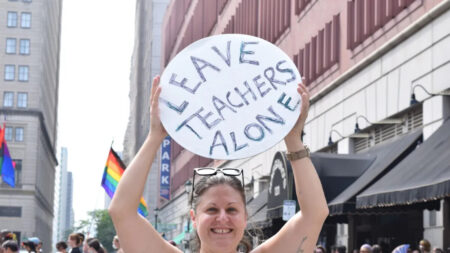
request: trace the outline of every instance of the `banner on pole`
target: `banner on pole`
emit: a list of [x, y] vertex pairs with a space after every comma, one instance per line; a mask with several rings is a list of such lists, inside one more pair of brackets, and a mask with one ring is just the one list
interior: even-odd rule
[[170, 160], [171, 154], [171, 140], [169, 136], [167, 136], [163, 141], [162, 145], [161, 146], [161, 159], [160, 180], [160, 197], [161, 197], [168, 200], [170, 199], [170, 166], [171, 158]]

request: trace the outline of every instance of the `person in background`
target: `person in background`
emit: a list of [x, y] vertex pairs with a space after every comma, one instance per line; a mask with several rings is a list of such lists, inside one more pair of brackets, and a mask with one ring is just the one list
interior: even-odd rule
[[68, 252], [73, 253], [81, 253], [79, 246], [81, 244], [81, 240], [80, 236], [76, 233], [73, 233], [69, 235], [68, 240], [68, 246], [72, 249]]
[[382, 253], [382, 249], [380, 245], [376, 244], [375, 243], [372, 247], [372, 253]]
[[112, 246], [115, 251], [116, 249], [116, 253], [124, 253], [123, 249], [121, 248], [119, 238], [116, 234], [113, 239]]
[[88, 251], [89, 245], [88, 245], [90, 241], [94, 240], [96, 238], [88, 237], [84, 242], [82, 249], [82, 252], [86, 253], [90, 253]]
[[[79, 246], [78, 244], [78, 248], [79, 248], [81, 253], [83, 253], [84, 247], [85, 235], [83, 233], [79, 232], [77, 233], [80, 238], [80, 241], [81, 239]], [[88, 234], [89, 236], [89, 233]]]
[[400, 245], [395, 248], [392, 252], [393, 253], [407, 253], [411, 252], [411, 249], [409, 244], [402, 244], [404, 245]]
[[346, 253], [346, 246], [340, 245], [342, 246], [338, 246], [337, 249], [338, 253]]
[[97, 239], [92, 239], [94, 240], [90, 240], [88, 244], [88, 253], [105, 253], [105, 251], [101, 244], [100, 243]]
[[424, 239], [419, 242], [419, 248], [421, 253], [430, 253], [431, 251], [431, 245], [429, 241], [425, 239]]
[[22, 245], [25, 249], [27, 252], [32, 253], [37, 253], [36, 249], [36, 245], [32, 241], [28, 240], [24, 242], [23, 241]]
[[37, 237], [30, 237], [28, 240], [33, 242], [36, 247], [36, 252], [38, 253], [42, 252], [42, 244], [43, 244], [41, 240]]
[[59, 253], [67, 253], [68, 244], [67, 246], [66, 242], [62, 241], [61, 241], [57, 243], [56, 244], [56, 248]]
[[323, 246], [319, 245], [317, 245], [314, 251], [314, 253], [327, 253], [325, 248]]
[[360, 253], [372, 253], [372, 249], [371, 245], [367, 244], [363, 244], [360, 248]]
[[18, 253], [19, 251], [19, 247], [16, 241], [10, 240], [8, 240], [3, 243], [1, 248], [3, 252], [4, 253]]
[[440, 248], [435, 247], [433, 250], [433, 253], [444, 253], [444, 251]]
[[332, 245], [331, 248], [331, 253], [339, 253], [338, 250], [338, 246], [336, 245]]

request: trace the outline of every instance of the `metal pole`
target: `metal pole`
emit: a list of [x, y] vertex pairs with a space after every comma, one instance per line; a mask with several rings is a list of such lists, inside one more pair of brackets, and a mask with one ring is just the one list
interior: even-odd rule
[[155, 230], [158, 231], [158, 214], [156, 210], [155, 215]]

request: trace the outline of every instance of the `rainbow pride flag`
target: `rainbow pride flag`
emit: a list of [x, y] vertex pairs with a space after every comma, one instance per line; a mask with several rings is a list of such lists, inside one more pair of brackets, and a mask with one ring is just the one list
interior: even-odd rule
[[[124, 172], [126, 168], [121, 159], [111, 147], [105, 167], [101, 185], [105, 190], [108, 195], [112, 198], [114, 194], [121, 177]], [[139, 214], [145, 217], [148, 216], [148, 208], [146, 203], [143, 197], [141, 197], [138, 209]]]
[[14, 165], [11, 158], [7, 145], [6, 141], [4, 137], [5, 133], [5, 126], [3, 126], [3, 130], [0, 126], [0, 174], [2, 178], [2, 180], [14, 188], [15, 186], [15, 174]]

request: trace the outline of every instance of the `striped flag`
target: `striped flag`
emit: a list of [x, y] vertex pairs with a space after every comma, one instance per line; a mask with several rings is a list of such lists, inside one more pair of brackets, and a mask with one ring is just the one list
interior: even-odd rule
[[2, 180], [14, 188], [15, 186], [15, 172], [13, 163], [8, 149], [6, 141], [4, 137], [5, 133], [5, 127], [4, 125], [2, 130], [0, 126], [0, 174], [2, 178]]
[[[105, 190], [105, 191], [112, 199], [118, 184], [126, 168], [126, 167], [123, 163], [120, 158], [116, 153], [111, 147], [105, 167], [101, 185]], [[138, 209], [139, 214], [145, 217], [148, 215], [148, 210], [147, 205], [143, 197], [141, 197]]]

